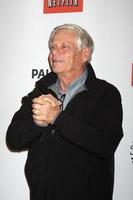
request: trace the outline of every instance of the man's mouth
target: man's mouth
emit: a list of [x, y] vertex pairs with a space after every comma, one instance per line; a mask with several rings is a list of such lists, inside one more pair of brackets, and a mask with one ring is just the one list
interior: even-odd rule
[[63, 62], [63, 60], [57, 59], [53, 59], [53, 63], [59, 63]]

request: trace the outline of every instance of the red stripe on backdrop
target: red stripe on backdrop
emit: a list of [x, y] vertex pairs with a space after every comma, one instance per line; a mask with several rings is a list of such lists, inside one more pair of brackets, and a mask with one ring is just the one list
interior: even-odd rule
[[132, 64], [132, 69], [131, 80], [131, 84], [133, 87], [133, 62]]

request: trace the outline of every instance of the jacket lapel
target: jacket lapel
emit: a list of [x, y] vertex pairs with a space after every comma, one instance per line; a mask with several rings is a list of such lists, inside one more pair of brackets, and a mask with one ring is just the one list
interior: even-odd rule
[[88, 72], [88, 76], [86, 81], [85, 84], [88, 90], [92, 90], [98, 87], [97, 80], [95, 73], [90, 63], [87, 65]]

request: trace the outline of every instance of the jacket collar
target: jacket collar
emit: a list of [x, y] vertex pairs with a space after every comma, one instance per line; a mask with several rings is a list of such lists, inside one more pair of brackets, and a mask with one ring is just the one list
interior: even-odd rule
[[91, 90], [97, 88], [98, 84], [97, 86], [97, 79], [94, 71], [90, 63], [88, 65], [87, 63], [88, 76], [86, 80], [85, 84], [88, 90]]
[[[47, 90], [49, 86], [55, 83], [57, 79], [57, 75], [53, 72], [51, 72], [44, 77], [38, 81], [36, 82], [36, 86], [43, 92]], [[87, 63], [88, 76], [86, 80], [85, 84], [88, 90], [95, 89], [97, 86], [97, 81], [94, 70], [93, 69], [90, 63], [88, 65]]]

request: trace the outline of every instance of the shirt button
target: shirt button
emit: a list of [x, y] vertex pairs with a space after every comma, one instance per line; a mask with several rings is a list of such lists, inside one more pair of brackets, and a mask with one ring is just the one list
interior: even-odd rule
[[55, 133], [55, 129], [52, 129], [51, 131], [51, 135], [52, 137]]

